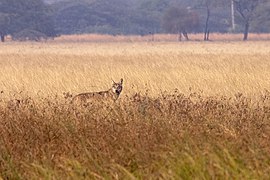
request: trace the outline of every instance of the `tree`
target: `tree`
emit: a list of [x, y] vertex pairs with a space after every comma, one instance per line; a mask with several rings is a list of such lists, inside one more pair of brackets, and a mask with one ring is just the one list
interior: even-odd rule
[[211, 5], [211, 0], [204, 0], [204, 6], [205, 4], [207, 14], [206, 19], [204, 33], [204, 40], [207, 41], [209, 40], [209, 32], [210, 34], [209, 25], [210, 11], [210, 7], [212, 4]]
[[127, 29], [126, 26], [130, 24], [128, 20], [129, 20], [129, 6], [125, 0], [102, 0], [90, 2], [79, 0], [80, 1], [72, 2], [55, 4], [54, 6], [56, 10], [55, 16], [56, 26], [58, 30], [62, 33], [68, 34], [81, 33], [98, 33], [115, 34], [119, 34], [123, 32]]
[[199, 19], [197, 14], [194, 12], [190, 11], [187, 9], [175, 7], [170, 7], [165, 13], [163, 19], [162, 25], [164, 29], [168, 32], [173, 33], [177, 33], [179, 36], [178, 40], [181, 41], [182, 35], [187, 39], [185, 40], [189, 40], [188, 36], [188, 32], [192, 31], [196, 31], [195, 30], [199, 23]]
[[197, 0], [197, 2], [195, 6], [193, 7], [196, 9], [205, 9], [206, 13], [206, 16], [204, 26], [204, 40], [207, 41], [209, 40], [210, 29], [209, 24], [212, 15], [212, 11], [218, 7], [225, 5], [228, 0]]
[[231, 30], [234, 31], [235, 31], [235, 11], [234, 4], [234, 0], [230, 0], [231, 2], [230, 1], [231, 6], [230, 4], [231, 8]]
[[258, 7], [255, 13], [256, 19], [256, 21], [252, 21], [251, 24], [251, 30], [255, 32], [263, 32], [265, 33], [270, 32], [270, 1], [269, 1]]
[[263, 1], [261, 0], [234, 0], [236, 10], [240, 16], [244, 25], [244, 35], [243, 39], [244, 41], [248, 39], [248, 35], [250, 26], [250, 22], [256, 18], [255, 16], [255, 12], [257, 8]]
[[137, 4], [134, 9], [134, 12], [131, 17], [132, 22], [138, 27], [140, 27], [140, 32], [137, 32], [142, 35], [151, 33], [149, 34], [159, 33], [161, 30], [161, 25], [160, 23], [165, 10], [168, 9], [169, 5], [169, 1], [167, 0], [140, 0]]
[[1, 42], [4, 42], [5, 41], [5, 37], [8, 33], [8, 24], [10, 23], [10, 19], [9, 15], [4, 13], [0, 13], [0, 34]]
[[14, 9], [12, 9], [13, 4], [14, 6], [15, 0], [9, 0], [11, 1], [5, 0], [0, 0], [0, 31], [1, 41], [4, 42], [5, 40], [5, 36], [6, 36], [10, 33], [11, 29], [10, 26], [12, 23], [13, 18], [15, 18], [15, 14], [13, 13]]
[[[44, 34], [47, 36], [53, 37], [56, 36], [56, 31], [54, 30], [54, 26], [53, 22], [48, 6], [44, 4], [43, 0], [0, 0], [0, 11], [1, 13], [0, 18], [1, 30], [2, 40], [4, 40], [4, 36], [8, 34], [14, 35], [15, 34], [25, 30], [30, 30], [30, 32], [34, 31], [41, 32], [36, 34]], [[20, 34], [26, 34], [25, 32]]]

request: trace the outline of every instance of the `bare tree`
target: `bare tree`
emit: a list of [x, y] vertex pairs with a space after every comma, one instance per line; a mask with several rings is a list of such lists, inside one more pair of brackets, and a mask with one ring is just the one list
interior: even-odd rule
[[200, 9], [202, 8], [206, 10], [206, 16], [204, 30], [204, 40], [207, 41], [209, 40], [209, 36], [210, 32], [209, 22], [211, 17], [211, 13], [213, 9], [221, 6], [226, 5], [226, 4], [228, 0], [197, 0], [197, 4], [195, 8], [199, 8]]
[[178, 40], [181, 41], [182, 39], [182, 35], [184, 36], [186, 40], [189, 40], [188, 36], [188, 32], [190, 31], [194, 31], [197, 27], [199, 23], [199, 19], [197, 14], [195, 12], [189, 11], [189, 10], [185, 8], [171, 7], [165, 13], [163, 19], [162, 25], [164, 29], [168, 32], [172, 33], [176, 33], [180, 36], [178, 36]]
[[250, 23], [255, 17], [255, 11], [258, 6], [264, 1], [260, 0], [234, 0], [234, 2], [236, 10], [240, 16], [243, 21], [244, 25], [244, 35], [243, 39], [244, 41], [248, 39], [248, 35], [249, 31]]
[[206, 9], [206, 18], [204, 32], [204, 41], [208, 41], [209, 39], [209, 34], [210, 32], [209, 27], [209, 23], [210, 15], [211, 11], [210, 11], [212, 4], [213, 1], [209, 0], [203, 0], [202, 3], [203, 7], [204, 5]]

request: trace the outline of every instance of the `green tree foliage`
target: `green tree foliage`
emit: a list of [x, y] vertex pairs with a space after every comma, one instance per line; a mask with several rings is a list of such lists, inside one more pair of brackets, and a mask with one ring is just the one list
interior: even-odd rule
[[35, 31], [39, 32], [47, 36], [55, 36], [56, 34], [54, 29], [54, 25], [53, 20], [47, 5], [46, 6], [42, 0], [0, 0], [0, 8], [1, 16], [0, 14], [1, 22], [1, 31], [4, 31], [3, 35], [11, 34], [12, 35], [26, 30]]

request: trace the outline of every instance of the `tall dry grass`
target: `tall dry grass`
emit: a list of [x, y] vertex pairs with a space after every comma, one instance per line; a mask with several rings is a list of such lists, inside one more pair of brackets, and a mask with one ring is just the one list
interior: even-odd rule
[[202, 91], [208, 95], [220, 94], [233, 95], [238, 92], [241, 92], [248, 95], [257, 94], [263, 91], [270, 88], [269, 53], [270, 55], [269, 42], [264, 42], [198, 43], [194, 42], [176, 43], [59, 43], [52, 43], [48, 44], [44, 43], [18, 43], [2, 44], [0, 50], [0, 62], [1, 68], [0, 75], [1, 89], [8, 94], [13, 94], [16, 92], [24, 91], [34, 94], [53, 94], [67, 92], [77, 93], [85, 91], [94, 91], [105, 90], [109, 88], [111, 83], [111, 79], [118, 80], [123, 77], [125, 86], [124, 91], [125, 94], [138, 92], [145, 88], [149, 90], [151, 95], [156, 95], [161, 91], [171, 91], [176, 88], [184, 93], [188, 93], [190, 88], [194, 91]]
[[[45, 43], [14, 43], [0, 44], [0, 80], [1, 84], [0, 117], [0, 178], [7, 179], [173, 179], [269, 179], [270, 149], [270, 81], [269, 42], [236, 42], [226, 43], [216, 42], [200, 43], [196, 42], [174, 43]], [[78, 110], [70, 104], [70, 97], [63, 93], [74, 94], [82, 92], [105, 90], [110, 87], [111, 78], [117, 80], [124, 77], [124, 89], [118, 101], [111, 106], [82, 108], [77, 116]]]
[[0, 175], [5, 179], [64, 179], [68, 178], [75, 179], [155, 179], [159, 178], [164, 179], [268, 179], [270, 171], [269, 167], [270, 153], [269, 139], [270, 133], [269, 123], [270, 113], [270, 93], [266, 92], [255, 102], [239, 93], [233, 97], [221, 96], [205, 97], [198, 93], [192, 93], [185, 95], [178, 92], [162, 93], [158, 98], [151, 98], [145, 94], [137, 94], [130, 96], [124, 96], [114, 105], [104, 109], [95, 109], [88, 107], [82, 110], [79, 117], [75, 116], [70, 104], [60, 97], [34, 98], [22, 96], [19, 105], [17, 102], [1, 103], [1, 117], [0, 126], [1, 130], [0, 153]]

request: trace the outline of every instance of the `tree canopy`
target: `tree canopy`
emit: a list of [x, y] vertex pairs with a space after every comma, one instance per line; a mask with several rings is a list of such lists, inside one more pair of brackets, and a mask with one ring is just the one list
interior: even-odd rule
[[163, 27], [167, 32], [172, 33], [176, 33], [180, 35], [179, 38], [180, 41], [181, 39], [181, 34], [183, 34], [186, 38], [188, 40], [187, 32], [195, 32], [197, 26], [198, 28], [199, 23], [199, 19], [197, 14], [194, 12], [184, 8], [172, 7], [165, 12], [163, 19]]
[[[53, 18], [49, 10], [49, 7], [41, 0], [0, 0], [0, 25], [1, 38], [4, 42], [4, 36], [8, 34], [14, 35], [20, 33], [22, 31], [26, 32], [26, 30], [40, 32], [35, 35], [42, 34], [43, 38], [47, 36], [49, 37], [57, 35], [54, 29], [54, 25]], [[23, 35], [27, 37], [27, 33]], [[39, 37], [36, 38], [39, 39]]]
[[[270, 9], [269, 0], [197, 0], [193, 1], [187, 0], [75, 0], [0, 0], [0, 35], [3, 42], [5, 36], [9, 34], [15, 37], [30, 35], [28, 37], [37, 36], [41, 38], [49, 37], [53, 37], [59, 34], [105, 33], [106, 34], [138, 34], [142, 35], [152, 33], [179, 33], [179, 31], [192, 32], [204, 32], [205, 34], [210, 32], [230, 32], [231, 28], [231, 10], [230, 6], [231, 2], [235, 2], [235, 10], [236, 28], [233, 32], [243, 32], [248, 19], [248, 31], [257, 32], [270, 32], [270, 26], [266, 26], [270, 23], [269, 15]], [[258, 6], [252, 10], [252, 14], [248, 15], [249, 10], [244, 10], [252, 6], [253, 2], [258, 2]]]
[[259, 6], [265, 2], [266, 1], [260, 0], [234, 0], [235, 5], [241, 21], [244, 26], [244, 35], [243, 40], [247, 40], [250, 27], [251, 20], [252, 21], [254, 21], [258, 16], [259, 12], [256, 13], [256, 11]]

